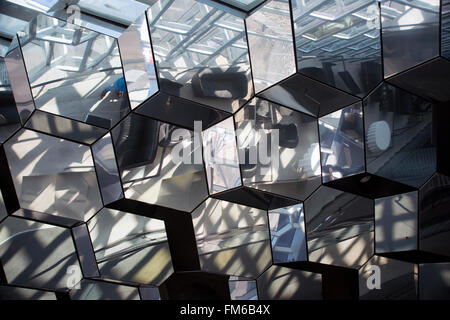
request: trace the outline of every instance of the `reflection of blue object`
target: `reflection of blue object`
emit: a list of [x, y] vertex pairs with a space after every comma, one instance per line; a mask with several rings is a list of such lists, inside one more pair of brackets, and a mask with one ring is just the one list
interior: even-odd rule
[[112, 84], [106, 88], [104, 89], [103, 94], [104, 95], [108, 92], [118, 93], [122, 92], [123, 94], [126, 90], [126, 87], [124, 77], [122, 77], [118, 79]]

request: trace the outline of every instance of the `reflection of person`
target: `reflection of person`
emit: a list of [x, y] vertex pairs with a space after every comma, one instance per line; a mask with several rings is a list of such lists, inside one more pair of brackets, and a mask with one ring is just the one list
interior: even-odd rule
[[117, 98], [121, 98], [122, 96], [126, 91], [126, 87], [124, 77], [121, 77], [114, 82], [114, 83], [107, 87], [102, 91], [101, 98], [103, 99], [106, 95], [109, 91], [110, 92], [117, 95]]

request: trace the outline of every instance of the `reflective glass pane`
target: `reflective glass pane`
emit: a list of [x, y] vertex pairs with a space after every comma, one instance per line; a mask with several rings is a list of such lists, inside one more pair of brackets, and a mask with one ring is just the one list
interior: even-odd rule
[[92, 145], [92, 150], [94, 158], [96, 170], [104, 204], [107, 204], [123, 198], [123, 194], [122, 187], [116, 161], [111, 135], [109, 133]]
[[58, 290], [65, 290], [69, 289], [81, 280], [82, 276], [71, 234], [69, 229], [54, 226], [14, 217], [9, 217], [0, 224], [0, 258], [8, 283], [16, 285], [27, 286], [38, 288]]
[[55, 293], [51, 292], [44, 291], [32, 289], [15, 287], [7, 286], [0, 286], [0, 300], [56, 300], [56, 296]]
[[8, 214], [7, 211], [6, 207], [4, 203], [3, 196], [1, 190], [0, 191], [0, 221], [7, 217]]
[[11, 85], [9, 79], [4, 58], [0, 58], [0, 143], [3, 143], [8, 138], [17, 130], [20, 128], [20, 120], [18, 115], [13, 93], [11, 89]]
[[[21, 51], [19, 47], [17, 47], [9, 53], [5, 58], [5, 62], [9, 78], [10, 84], [13, 94], [18, 112], [22, 123], [25, 123], [34, 110], [34, 103], [33, 98], [27, 76], [24, 63], [22, 59]], [[2, 105], [2, 109], [4, 108]]]
[[441, 0], [441, 35], [441, 55], [446, 58], [450, 60], [450, 0]]
[[202, 135], [203, 141], [203, 152], [209, 193], [213, 194], [240, 186], [242, 185], [236, 141], [233, 118], [231, 117], [204, 131]]
[[262, 300], [318, 300], [322, 299], [322, 276], [319, 274], [277, 266], [274, 265], [264, 272], [262, 276], [257, 279], [259, 298]]
[[87, 226], [85, 223], [81, 225], [73, 228], [72, 233], [75, 245], [78, 253], [79, 259], [84, 277], [98, 277], [100, 276], [96, 261]]
[[252, 71], [255, 89], [257, 93], [297, 72], [296, 71], [294, 48], [290, 12], [289, 0], [282, 0], [280, 1], [271, 1], [260, 8], [246, 19], [248, 43], [252, 66]]
[[[415, 272], [415, 265], [410, 263], [378, 256], [375, 256], [359, 270], [359, 295], [361, 300], [417, 300], [417, 286]], [[378, 270], [380, 275], [379, 288], [375, 289], [369, 289], [368, 284], [374, 283], [372, 280], [374, 274], [374, 270]]]
[[299, 204], [297, 205], [268, 211], [273, 259], [275, 263], [291, 262], [296, 261], [307, 261], [307, 257], [306, 240], [303, 204]]
[[394, 252], [398, 251], [417, 250], [418, 202], [418, 195], [416, 191], [409, 193], [382, 198], [375, 200], [375, 247], [376, 253]]
[[440, 35], [439, 24], [439, 12], [440, 0], [414, 0], [405, 2], [401, 1], [383, 1], [381, 4], [381, 19], [383, 43], [384, 76], [388, 77], [412, 67], [432, 58], [439, 54], [439, 39]]
[[244, 20], [212, 6], [207, 5], [208, 1], [180, 0], [158, 0], [147, 12], [155, 57], [160, 80], [159, 84], [162, 91], [220, 109], [229, 112], [235, 111], [247, 101], [252, 93], [252, 86], [247, 44], [245, 34]]
[[173, 271], [165, 226], [163, 221], [105, 208], [89, 221], [88, 227], [100, 273], [104, 277], [111, 279], [143, 284], [160, 285]]
[[271, 258], [267, 217], [267, 212], [259, 209], [239, 205], [224, 201], [209, 198], [192, 212], [193, 223], [202, 270], [224, 274], [248, 277], [257, 277], [271, 264]]
[[320, 142], [322, 169], [322, 181], [326, 182], [337, 179], [364, 172], [365, 168], [364, 147], [364, 130], [362, 106], [360, 102], [351, 106], [332, 113], [319, 119]]
[[241, 164], [244, 185], [250, 187], [296, 199], [303, 200], [319, 186], [321, 178], [320, 153], [317, 122], [315, 118], [256, 97], [235, 115], [239, 156]]
[[427, 264], [423, 264], [419, 265], [419, 298], [422, 300], [446, 300], [450, 299], [450, 263], [431, 263]]
[[377, 2], [372, 0], [348, 0], [340, 1], [336, 0], [312, 1], [292, 0], [297, 55], [299, 72], [355, 95], [364, 96], [382, 80], [380, 35], [379, 28], [379, 10]]
[[91, 153], [89, 147], [28, 130], [21, 130], [5, 144], [5, 150], [18, 198], [22, 208], [77, 220], [86, 221], [101, 208], [102, 204]]
[[150, 40], [146, 15], [143, 14], [127, 29], [123, 33], [119, 38], [118, 42], [126, 80], [128, 93], [132, 110], [158, 91], [158, 85]]
[[435, 145], [432, 139], [432, 105], [428, 102], [387, 84], [382, 84], [363, 101], [364, 108], [366, 163], [368, 172], [398, 182], [415, 187], [422, 185], [436, 169]]
[[250, 11], [251, 10], [257, 6], [265, 1], [266, 0], [219, 0], [219, 2], [222, 2], [233, 6], [246, 11]]
[[119, 53], [116, 39], [60, 20], [43, 15], [39, 15], [29, 25], [19, 38], [36, 108], [40, 110], [106, 128], [110, 128], [120, 120], [129, 111], [129, 106]]
[[140, 287], [139, 289], [140, 295], [142, 300], [161, 300], [159, 289], [155, 287]]
[[440, 174], [435, 174], [419, 191], [419, 227], [420, 239], [419, 248], [422, 250], [446, 256], [450, 256], [450, 250], [447, 244], [450, 240], [450, 178]]
[[97, 281], [83, 279], [80, 284], [80, 289], [73, 288], [70, 292], [70, 296], [72, 300], [139, 300], [139, 293], [137, 288], [135, 287], [117, 284], [116, 283]]
[[192, 210], [207, 197], [206, 179], [202, 159], [200, 132], [195, 133], [191, 131], [135, 114], [131, 114], [112, 131], [116, 154], [124, 190], [126, 198], [145, 202], [188, 212]]
[[309, 261], [352, 268], [360, 268], [373, 254], [373, 201], [369, 199], [322, 186], [309, 198], [305, 201], [304, 205], [308, 245]]
[[258, 295], [256, 283], [256, 280], [248, 280], [240, 279], [236, 277], [230, 277], [229, 285], [231, 300], [258, 300]]

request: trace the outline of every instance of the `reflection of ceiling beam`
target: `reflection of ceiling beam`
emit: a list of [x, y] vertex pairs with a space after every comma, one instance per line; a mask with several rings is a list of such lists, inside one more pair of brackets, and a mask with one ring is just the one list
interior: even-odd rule
[[22, 20], [27, 22], [32, 20], [39, 12], [26, 7], [21, 6], [7, 1], [3, 1], [1, 4], [0, 9], [0, 13], [17, 19]]

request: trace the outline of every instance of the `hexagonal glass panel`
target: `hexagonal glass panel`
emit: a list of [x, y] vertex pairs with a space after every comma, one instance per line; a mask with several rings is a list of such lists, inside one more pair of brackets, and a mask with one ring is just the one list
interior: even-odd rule
[[159, 285], [171, 275], [173, 271], [165, 226], [162, 220], [153, 219], [115, 210], [104, 208], [88, 222], [89, 232], [101, 276], [111, 279], [143, 284]]
[[287, 0], [270, 1], [249, 16], [246, 20], [249, 49], [252, 65], [252, 72], [254, 81], [255, 91], [259, 92], [272, 85], [288, 77], [296, 72], [295, 58], [289, 1]]
[[110, 128], [118, 122], [129, 110], [129, 106], [119, 53], [116, 39], [45, 15], [38, 15], [28, 26], [24, 31], [19, 32], [19, 40], [35, 105], [37, 109], [104, 128]]
[[319, 119], [320, 144], [321, 150], [322, 174], [322, 181], [326, 182], [364, 172], [365, 170], [364, 145], [364, 130], [362, 104], [358, 103], [351, 106], [332, 113]]
[[418, 227], [418, 195], [416, 191], [409, 193], [403, 194], [377, 199], [375, 199], [375, 252], [380, 253], [402, 251], [413, 250], [417, 249], [418, 239], [417, 235]]
[[304, 204], [306, 226], [308, 243], [307, 244], [309, 261], [351, 268], [360, 268], [373, 254], [373, 231], [374, 227], [373, 218], [373, 201], [369, 199], [322, 186], [307, 199]]
[[379, 28], [379, 10], [377, 2], [372, 0], [343, 0], [310, 1], [292, 0], [298, 69], [301, 73], [355, 95], [364, 96], [382, 80], [380, 35]]
[[70, 230], [64, 228], [14, 217], [9, 217], [0, 224], [0, 258], [8, 283], [21, 286], [27, 286], [38, 288], [56, 290], [66, 290], [71, 288], [81, 280], [82, 275]]
[[242, 18], [208, 5], [209, 1], [183, 0], [159, 0], [147, 10], [154, 52], [160, 81], [159, 84], [162, 91], [220, 109], [229, 112], [235, 111], [247, 101], [253, 92], [244, 22]]
[[258, 276], [271, 264], [271, 259], [268, 224], [266, 211], [258, 209], [235, 204], [220, 200], [209, 198], [192, 212], [192, 218], [202, 270], [218, 273], [253, 278]]
[[146, 14], [143, 14], [132, 24], [123, 33], [119, 38], [118, 41], [127, 87], [128, 95], [130, 100], [131, 108], [135, 108], [158, 91], [158, 85], [149, 32]]
[[262, 99], [255, 98], [235, 115], [239, 156], [241, 165], [243, 182], [245, 186], [297, 199], [303, 200], [320, 186], [321, 172], [317, 120], [312, 117]]
[[436, 170], [436, 150], [432, 136], [432, 104], [422, 99], [387, 84], [382, 84], [363, 101], [364, 113], [366, 160], [367, 172], [398, 182], [415, 187], [422, 185]]
[[171, 208], [188, 212], [191, 211], [207, 197], [208, 193], [202, 158], [200, 132], [195, 132], [132, 113], [112, 131], [113, 140], [118, 164], [126, 198]]
[[273, 261], [276, 263], [292, 262], [297, 261], [307, 261], [306, 237], [303, 207], [303, 203], [298, 205], [271, 210], [268, 211], [271, 240]]
[[439, 14], [440, 0], [414, 0], [409, 2], [397, 1], [383, 1], [381, 5], [381, 19], [383, 43], [384, 72], [384, 76], [388, 77], [408, 69], [439, 55], [439, 39], [440, 35], [439, 24]]
[[86, 146], [29, 130], [21, 130], [8, 141], [4, 146], [16, 192], [22, 208], [81, 221], [86, 221], [102, 208], [102, 203], [90, 148]]

